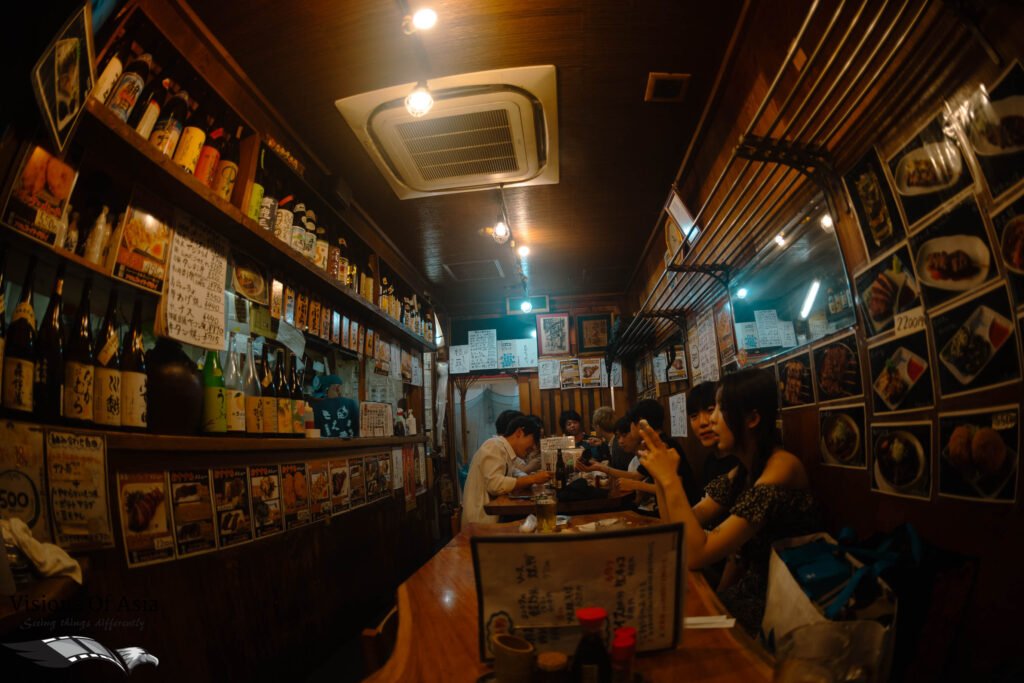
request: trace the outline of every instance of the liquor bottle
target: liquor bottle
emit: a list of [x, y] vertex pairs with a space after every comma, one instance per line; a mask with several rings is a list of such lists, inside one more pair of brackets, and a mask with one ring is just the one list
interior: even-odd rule
[[328, 250], [327, 273], [329, 278], [336, 282], [341, 280], [342, 245], [344, 244], [344, 240], [338, 236], [335, 230], [331, 229], [328, 235]]
[[234, 352], [235, 337], [233, 333], [229, 341], [227, 361], [227, 368], [224, 379], [227, 396], [227, 432], [235, 434], [245, 434], [246, 428], [245, 383], [241, 372], [238, 354]]
[[78, 248], [79, 236], [79, 232], [78, 223], [80, 215], [79, 211], [72, 211], [69, 223], [62, 246], [63, 249], [72, 253], [76, 253]]
[[117, 318], [118, 296], [116, 289], [111, 289], [107, 310], [96, 341], [93, 412], [93, 420], [99, 425], [121, 427], [121, 396], [120, 343]]
[[316, 232], [317, 216], [312, 208], [307, 208], [304, 224], [305, 232], [302, 238], [302, 253], [310, 261], [315, 262], [316, 258], [317, 237]]
[[122, 347], [121, 370], [121, 404], [122, 426], [133, 429], [145, 429], [147, 425], [147, 401], [148, 381], [142, 332], [141, 309], [142, 304], [141, 299], [136, 299], [128, 332]]
[[58, 267], [53, 291], [37, 337], [34, 394], [35, 413], [42, 419], [53, 421], [61, 418], [63, 406], [64, 375], [64, 347], [63, 308], [64, 265], [62, 261]]
[[300, 372], [298, 368], [298, 360], [295, 354], [291, 354], [290, 359], [291, 375], [290, 382], [292, 402], [292, 428], [293, 436], [300, 437], [304, 436], [305, 426], [305, 421], [304, 417], [305, 409], [305, 401], [302, 389], [302, 378], [305, 372]]
[[557, 449], [557, 458], [555, 466], [555, 485], [556, 489], [561, 489], [565, 486], [567, 475], [565, 463], [563, 457], [562, 449]]
[[135, 106], [143, 89], [152, 66], [151, 54], [145, 53], [129, 62], [127, 67], [122, 74], [108, 100], [107, 105], [121, 121], [126, 122]]
[[240, 156], [239, 147], [243, 127], [239, 124], [234, 135], [229, 137], [224, 144], [224, 148], [219, 161], [218, 161], [211, 186], [215, 194], [230, 203], [238, 173], [238, 165]]
[[7, 331], [3, 360], [2, 389], [2, 403], [4, 408], [26, 414], [32, 413], [34, 406], [34, 391], [36, 323], [32, 300], [34, 292], [34, 277], [36, 260], [33, 255], [30, 259], [19, 302], [15, 309], [11, 323]]
[[296, 201], [293, 206], [293, 217], [290, 240], [292, 248], [303, 254], [303, 244], [306, 232], [305, 226], [306, 216], [306, 206], [304, 202]]
[[[211, 127], [211, 122], [204, 109], [202, 107], [188, 116], [172, 159], [176, 164], [190, 174], [194, 174], [199, 160], [199, 156], [207, 137], [207, 132]], [[209, 102], [208, 93], [202, 96]]]
[[195, 172], [195, 177], [203, 184], [208, 187], [212, 187], [215, 175], [216, 168], [220, 160], [224, 145], [225, 133], [221, 126], [211, 131], [201, 151]]
[[245, 429], [248, 435], [259, 435], [264, 433], [262, 407], [262, 388], [256, 370], [253, 353], [253, 342], [250, 337], [247, 342], [244, 390], [245, 394]]
[[145, 139], [148, 140], [159, 117], [168, 95], [167, 80], [156, 75], [142, 92], [137, 104], [128, 120], [128, 124]]
[[610, 657], [602, 636], [605, 622], [607, 618], [607, 611], [600, 607], [585, 607], [576, 610], [576, 616], [582, 628], [583, 634], [574, 653], [571, 669], [571, 681], [592, 681], [596, 683], [611, 683], [612, 674]]
[[264, 434], [277, 435], [279, 431], [277, 421], [277, 394], [272, 369], [269, 362], [269, 342], [264, 340], [262, 351], [261, 403], [261, 409], [263, 421]]
[[276, 214], [274, 224], [274, 233], [276, 238], [286, 244], [290, 244], [291, 233], [294, 217], [292, 209], [292, 202], [294, 198], [292, 195], [287, 195], [279, 199], [276, 209]]
[[322, 270], [326, 271], [328, 267], [329, 245], [326, 228], [322, 225], [316, 225], [316, 240], [314, 250], [314, 262], [316, 266]]
[[417, 434], [417, 422], [413, 412], [413, 408], [409, 408], [406, 417], [406, 434], [411, 436]]
[[204, 390], [203, 413], [203, 432], [208, 433], [225, 433], [227, 429], [227, 401], [224, 377], [217, 350], [208, 350], [202, 373]]
[[94, 367], [93, 342], [90, 317], [91, 302], [90, 297], [92, 282], [90, 277], [84, 284], [78, 312], [78, 324], [70, 330], [65, 357], [63, 416], [70, 421], [90, 423], [93, 421], [94, 385]]
[[270, 232], [274, 232], [276, 223], [277, 209], [281, 194], [279, 190], [278, 183], [272, 180], [267, 180], [258, 213], [257, 221], [261, 228]]
[[150, 136], [149, 140], [160, 152], [169, 157], [173, 156], [180, 139], [190, 108], [190, 100], [187, 91], [181, 90], [170, 98], [162, 110]]
[[267, 173], [265, 163], [265, 149], [261, 146], [256, 169], [250, 192], [247, 214], [251, 219], [255, 221], [259, 219], [260, 210], [265, 191], [267, 179]]
[[86, 260], [94, 264], [100, 265], [104, 261], [104, 256], [111, 233], [111, 229], [108, 217], [109, 208], [104, 204], [99, 215], [96, 219], [89, 234], [86, 239], [84, 256]]
[[283, 349], [276, 349], [274, 381], [277, 392], [277, 415], [278, 433], [283, 435], [290, 436], [292, 432], [292, 406], [291, 389], [288, 384]]
[[97, 79], [91, 94], [95, 99], [104, 104], [123, 73], [124, 63], [130, 53], [131, 41], [123, 39], [113, 51], [104, 68]]

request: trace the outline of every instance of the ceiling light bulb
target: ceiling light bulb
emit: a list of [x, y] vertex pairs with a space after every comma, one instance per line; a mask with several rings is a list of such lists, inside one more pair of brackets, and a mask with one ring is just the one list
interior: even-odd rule
[[785, 245], [785, 239], [783, 234], [780, 233], [775, 236], [774, 240], [777, 245], [781, 247]]
[[736, 294], [737, 298], [741, 299], [745, 299], [748, 295], [748, 291], [746, 287], [742, 287], [737, 290]]
[[530, 251], [529, 247], [525, 245], [518, 247], [517, 252], [520, 257], [525, 257], [529, 255]]
[[434, 103], [433, 97], [425, 84], [420, 83], [405, 99], [405, 107], [410, 115], [417, 118], [422, 117], [430, 111]]
[[504, 222], [499, 220], [493, 228], [494, 239], [499, 243], [503, 243], [508, 239], [510, 232], [508, 227]]
[[532, 303], [527, 299], [521, 303], [520, 308], [523, 313], [530, 313], [532, 310]]
[[820, 220], [820, 224], [823, 229], [827, 231], [832, 229], [834, 224], [833, 220], [830, 214], [825, 213]]
[[530, 335], [532, 338], [536, 338], [537, 336], [537, 334], [536, 329], [532, 329], [534, 330], [531, 330]]
[[412, 17], [412, 25], [417, 30], [428, 30], [432, 28], [436, 25], [438, 18], [437, 12], [430, 8], [422, 8], [415, 11]]

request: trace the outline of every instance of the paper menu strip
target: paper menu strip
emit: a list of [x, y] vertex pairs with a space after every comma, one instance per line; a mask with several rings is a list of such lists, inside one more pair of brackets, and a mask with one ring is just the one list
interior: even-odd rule
[[182, 342], [207, 349], [224, 350], [226, 329], [225, 291], [228, 247], [226, 240], [182, 211], [176, 211], [173, 247], [170, 262], [167, 290], [160, 302], [155, 331]]

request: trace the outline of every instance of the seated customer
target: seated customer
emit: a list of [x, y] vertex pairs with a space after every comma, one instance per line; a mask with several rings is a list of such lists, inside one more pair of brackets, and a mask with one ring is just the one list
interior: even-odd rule
[[563, 410], [559, 417], [559, 425], [561, 430], [564, 435], [573, 437], [577, 446], [579, 446], [581, 441], [585, 439], [585, 435], [582, 424], [582, 419], [579, 413], [571, 409]]
[[610, 457], [607, 464], [611, 467], [620, 470], [626, 470], [634, 456], [635, 448], [628, 450], [622, 446], [622, 440], [630, 435], [631, 431], [631, 424], [628, 417], [622, 417], [615, 423], [614, 430], [614, 436], [610, 444]]
[[687, 408], [690, 429], [704, 447], [711, 450], [704, 459], [702, 482], [704, 488], [716, 478], [731, 471], [739, 462], [732, 453], [721, 452], [718, 448], [718, 435], [711, 427], [711, 416], [716, 406], [716, 385], [712, 382], [702, 382], [691, 389], [687, 395]]
[[[539, 448], [540, 434], [536, 439], [538, 447], [523, 457], [517, 457], [513, 467], [513, 476], [521, 476], [540, 470], [541, 462]], [[503, 435], [508, 425], [513, 419], [524, 415], [521, 411], [510, 409], [500, 413], [495, 422], [496, 435]]]
[[527, 416], [519, 416], [508, 422], [504, 435], [493, 437], [484, 442], [472, 458], [463, 494], [463, 525], [476, 522], [497, 522], [499, 517], [486, 514], [484, 507], [494, 497], [510, 493], [515, 490], [529, 489], [533, 484], [547, 482], [551, 477], [551, 473], [544, 471], [519, 477], [512, 475], [513, 463], [517, 457], [521, 458], [535, 449], [540, 432], [537, 422]]
[[615, 435], [614, 429], [616, 421], [613, 410], [609, 407], [603, 406], [596, 409], [592, 417], [592, 423], [594, 434], [581, 443], [585, 451], [585, 456], [589, 455], [591, 461], [608, 461], [610, 457], [610, 443]]
[[[723, 377], [710, 423], [719, 438], [719, 449], [734, 454], [740, 462], [733, 470], [713, 481], [707, 488], [707, 495], [694, 506], [677, 469], [680, 456], [650, 425], [641, 425], [641, 435], [648, 450], [640, 457], [662, 489], [668, 518], [685, 524], [686, 559], [691, 570], [701, 569], [728, 557], [732, 560], [718, 592], [724, 604], [748, 631], [757, 632], [763, 616], [771, 544], [778, 539], [810, 533], [821, 528], [806, 472], [800, 460], [777, 444], [775, 422], [778, 411], [777, 385], [773, 374], [762, 369], [748, 369]], [[701, 528], [721, 519], [720, 523], [708, 533]]]

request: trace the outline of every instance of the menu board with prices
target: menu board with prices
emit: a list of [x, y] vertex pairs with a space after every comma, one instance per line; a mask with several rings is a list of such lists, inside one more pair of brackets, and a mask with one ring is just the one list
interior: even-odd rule
[[117, 477], [119, 506], [123, 539], [128, 564], [130, 568], [173, 560], [175, 556], [175, 543], [171, 524], [166, 473], [162, 472], [140, 472], [118, 473]]
[[393, 436], [394, 428], [392, 416], [392, 406], [388, 403], [360, 402], [359, 437], [376, 437]]
[[717, 337], [713, 311], [709, 308], [699, 316], [697, 321], [698, 335], [698, 352], [701, 357], [701, 367], [704, 381], [718, 381], [720, 376], [720, 369], [718, 356]]
[[688, 432], [688, 419], [686, 397], [686, 392], [681, 392], [670, 396], [669, 401], [670, 422], [671, 430], [670, 436], [687, 438]]
[[177, 211], [175, 215], [174, 242], [170, 265], [167, 291], [158, 308], [156, 332], [191, 345], [214, 350], [224, 350], [226, 326], [224, 287], [227, 275], [227, 242], [216, 233], [183, 212]]
[[470, 362], [470, 370], [481, 370], [494, 369], [498, 367], [497, 358], [497, 339], [496, 330], [490, 330], [468, 331]]
[[[114, 547], [114, 537], [108, 497], [105, 440], [102, 436], [50, 430], [46, 435], [46, 457], [51, 508], [53, 512], [55, 541], [59, 546], [68, 550], [83, 550]], [[5, 434], [5, 442], [10, 443], [9, 434]]]
[[758, 310], [754, 311], [759, 346], [763, 348], [769, 348], [781, 346], [782, 342], [781, 336], [778, 325], [778, 316], [776, 310], [773, 309], [769, 310]]
[[556, 389], [560, 388], [560, 377], [559, 373], [560, 365], [560, 360], [539, 360], [538, 367], [539, 388], [542, 390], [549, 389]]
[[[25, 522], [35, 538], [41, 540], [50, 540], [49, 525], [45, 492], [43, 430], [35, 425], [7, 421], [0, 423], [0, 519], [18, 518]], [[76, 516], [80, 513], [72, 502], [70, 509], [61, 512], [64, 516]]]

